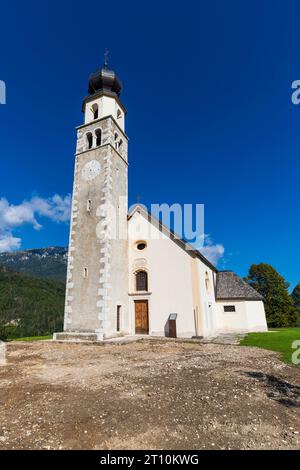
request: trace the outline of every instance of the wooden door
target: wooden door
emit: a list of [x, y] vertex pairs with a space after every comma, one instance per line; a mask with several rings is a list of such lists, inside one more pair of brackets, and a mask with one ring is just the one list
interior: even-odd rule
[[149, 332], [148, 308], [148, 301], [146, 300], [136, 300], [135, 303], [135, 333], [138, 334], [148, 334]]

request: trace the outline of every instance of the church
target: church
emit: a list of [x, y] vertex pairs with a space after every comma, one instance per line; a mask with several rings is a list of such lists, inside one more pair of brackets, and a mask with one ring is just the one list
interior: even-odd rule
[[126, 110], [120, 99], [122, 84], [115, 72], [109, 69], [106, 60], [103, 67], [89, 77], [88, 95], [84, 98], [82, 108], [85, 122], [77, 127], [77, 136], [68, 259], [64, 325], [64, 332], [53, 334], [56, 340], [86, 340], [97, 341], [129, 335], [141, 335], [190, 338], [216, 336], [220, 334], [266, 331], [267, 326], [262, 296], [232, 271], [220, 271], [203, 256], [183, 239], [177, 237], [171, 229], [149, 213], [143, 205], [136, 205], [128, 214], [128, 138], [125, 131]]

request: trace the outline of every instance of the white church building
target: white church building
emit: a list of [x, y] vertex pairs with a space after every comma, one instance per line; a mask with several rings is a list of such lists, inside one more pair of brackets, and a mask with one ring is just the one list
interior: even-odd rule
[[142, 335], [180, 337], [201, 337], [214, 336], [222, 333], [266, 331], [267, 327], [262, 296], [232, 271], [219, 271], [198, 251], [177, 236], [163, 223], [149, 214], [143, 206], [138, 205], [128, 214], [128, 138], [125, 132], [125, 121], [126, 111], [120, 99], [122, 85], [118, 77], [106, 65], [89, 77], [89, 95], [83, 101], [84, 123], [77, 128], [77, 140], [69, 247], [64, 324], [64, 332], [54, 334], [54, 339], [65, 340], [87, 339], [101, 341], [105, 339], [128, 335]]

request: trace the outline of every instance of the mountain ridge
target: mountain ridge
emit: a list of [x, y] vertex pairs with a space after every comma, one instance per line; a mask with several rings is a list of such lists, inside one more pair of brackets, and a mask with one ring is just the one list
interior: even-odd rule
[[66, 282], [67, 262], [67, 257], [68, 251], [66, 247], [50, 246], [51, 247], [38, 248], [23, 250], [12, 252], [6, 252], [0, 253], [0, 264], [10, 268], [17, 272], [27, 274], [33, 277], [47, 279], [52, 279], [64, 283]]

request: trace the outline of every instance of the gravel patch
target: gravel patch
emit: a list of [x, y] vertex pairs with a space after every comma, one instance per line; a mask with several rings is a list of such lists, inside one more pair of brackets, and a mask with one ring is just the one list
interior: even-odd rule
[[0, 367], [0, 449], [300, 449], [300, 369], [281, 362], [275, 353], [261, 349], [237, 346], [229, 344], [211, 344], [158, 341], [147, 341], [102, 347], [96, 345], [47, 342], [40, 341], [29, 343], [16, 342], [7, 344], [7, 364]]

